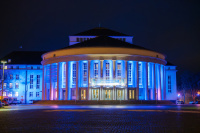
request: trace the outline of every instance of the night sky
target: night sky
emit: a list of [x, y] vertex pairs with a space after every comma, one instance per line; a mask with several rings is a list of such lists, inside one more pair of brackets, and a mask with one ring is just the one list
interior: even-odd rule
[[[200, 72], [200, 5], [198, 0], [120, 0], [72, 0], [12, 0], [4, 0], [0, 2], [0, 14], [1, 18], [0, 23], [0, 58], [15, 50], [27, 50], [46, 51], [58, 49], [68, 45], [68, 36], [80, 32], [99, 26], [99, 22], [103, 28], [104, 27], [127, 34], [134, 36], [134, 44], [158, 51], [167, 55], [167, 60], [176, 65], [177, 65], [179, 70], [189, 70], [195, 72]], [[22, 49], [18, 48], [22, 45]]]

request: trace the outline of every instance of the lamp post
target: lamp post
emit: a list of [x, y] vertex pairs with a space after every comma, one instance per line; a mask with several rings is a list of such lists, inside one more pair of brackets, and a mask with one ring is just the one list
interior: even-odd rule
[[5, 64], [8, 62], [4, 60], [1, 61], [1, 62], [3, 65], [3, 69], [2, 82], [2, 94], [1, 103], [3, 99], [3, 90], [4, 78], [4, 72]]

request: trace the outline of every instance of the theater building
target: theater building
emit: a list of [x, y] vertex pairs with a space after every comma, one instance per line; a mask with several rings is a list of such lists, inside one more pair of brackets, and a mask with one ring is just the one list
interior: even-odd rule
[[43, 74], [42, 79], [42, 100], [177, 100], [176, 75], [176, 66], [168, 63], [164, 54], [141, 47], [132, 43], [133, 37], [128, 35], [104, 28], [96, 28], [70, 36], [69, 37], [69, 46], [53, 51], [48, 52], [42, 55]]

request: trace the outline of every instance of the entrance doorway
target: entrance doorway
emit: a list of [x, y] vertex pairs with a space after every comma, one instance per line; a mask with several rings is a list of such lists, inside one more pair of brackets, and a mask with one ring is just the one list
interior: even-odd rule
[[124, 100], [123, 92], [124, 91], [120, 89], [118, 90], [117, 91], [117, 100]]
[[99, 100], [99, 89], [92, 89], [92, 100]]
[[134, 100], [135, 98], [135, 90], [129, 90], [129, 100]]
[[109, 90], [104, 90], [105, 94], [104, 92], [104, 99], [107, 100], [112, 100], [112, 90], [108, 89]]
[[81, 100], [86, 100], [86, 89], [81, 89]]
[[62, 100], [68, 100], [66, 99], [65, 98], [66, 93], [65, 92], [67, 91], [63, 90], [62, 93]]
[[72, 88], [71, 91], [72, 100], [76, 100], [76, 88]]

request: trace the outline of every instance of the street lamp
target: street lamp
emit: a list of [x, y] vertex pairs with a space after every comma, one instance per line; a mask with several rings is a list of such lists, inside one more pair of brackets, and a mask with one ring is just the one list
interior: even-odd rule
[[3, 90], [4, 78], [4, 72], [5, 64], [8, 62], [4, 60], [1, 61], [1, 62], [3, 65], [3, 69], [2, 82], [2, 92], [1, 103], [3, 99]]

